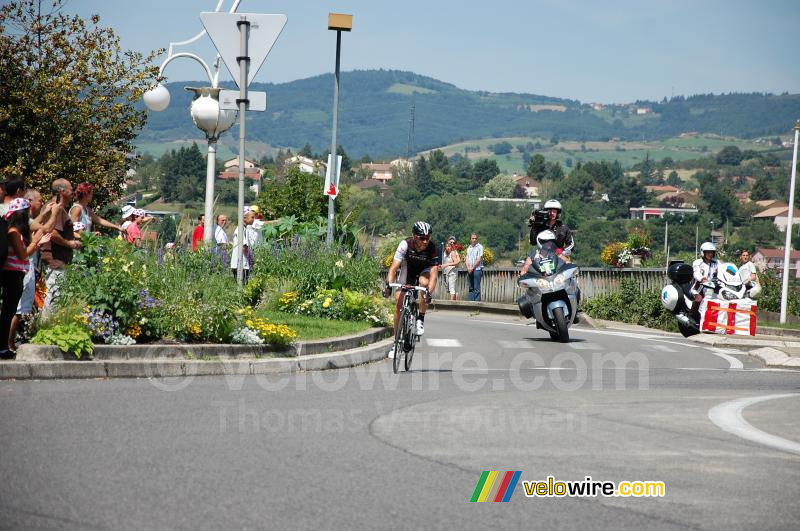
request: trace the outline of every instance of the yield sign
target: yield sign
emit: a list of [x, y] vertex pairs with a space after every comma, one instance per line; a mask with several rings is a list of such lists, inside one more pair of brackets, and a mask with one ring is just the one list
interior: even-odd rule
[[240, 68], [236, 58], [241, 55], [240, 32], [237, 22], [244, 20], [250, 22], [249, 30], [248, 53], [250, 60], [247, 83], [251, 83], [270, 51], [285, 25], [287, 20], [286, 15], [276, 14], [234, 13], [214, 12], [201, 12], [200, 17], [202, 23], [224, 62], [234, 81], [238, 86]]

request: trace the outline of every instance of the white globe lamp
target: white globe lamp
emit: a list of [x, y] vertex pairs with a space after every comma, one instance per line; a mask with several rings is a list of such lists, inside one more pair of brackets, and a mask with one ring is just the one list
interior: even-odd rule
[[168, 90], [164, 85], [159, 83], [155, 88], [147, 91], [143, 94], [143, 97], [145, 104], [150, 110], [159, 112], [167, 108], [170, 102], [170, 94]]
[[187, 87], [187, 89], [194, 91], [197, 95], [191, 105], [191, 115], [195, 125], [205, 133], [208, 139], [217, 139], [221, 133], [227, 130], [234, 124], [237, 113], [233, 110], [221, 110], [218, 97], [219, 93], [219, 89], [215, 88], [204, 88], [196, 89]]

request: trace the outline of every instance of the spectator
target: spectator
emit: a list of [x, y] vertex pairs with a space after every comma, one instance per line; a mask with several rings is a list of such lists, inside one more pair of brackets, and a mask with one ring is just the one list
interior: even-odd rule
[[228, 245], [228, 238], [226, 233], [225, 228], [227, 224], [227, 216], [223, 214], [219, 214], [216, 220], [216, 224], [214, 236], [217, 247], [224, 246]]
[[45, 272], [45, 280], [47, 291], [43, 312], [47, 312], [52, 309], [54, 300], [57, 296], [57, 282], [65, 273], [65, 266], [72, 262], [73, 250], [81, 248], [81, 243], [75, 240], [73, 226], [70, 218], [64, 207], [72, 199], [73, 191], [70, 181], [63, 179], [56, 179], [52, 184], [52, 189], [56, 206], [52, 215], [56, 218], [51, 232], [43, 238], [44, 243], [40, 246], [41, 258], [46, 267]]
[[24, 192], [25, 190], [23, 180], [10, 180], [3, 183], [3, 194], [2, 204], [0, 204], [0, 217], [4, 216], [8, 210], [10, 204], [14, 199], [23, 197]]
[[126, 227], [127, 241], [136, 247], [139, 247], [141, 243], [142, 235], [140, 228], [140, 221], [144, 216], [144, 211], [140, 209], [134, 209], [131, 215], [131, 223]]
[[135, 209], [133, 206], [125, 204], [122, 208], [122, 213], [121, 215], [123, 222], [120, 227], [121, 233], [121, 238], [127, 239], [127, 229], [131, 222], [132, 216]]
[[81, 183], [76, 187], [75, 192], [76, 203], [70, 208], [70, 217], [73, 224], [80, 222], [83, 226], [83, 230], [87, 232], [92, 232], [92, 226], [97, 225], [118, 231], [122, 230], [120, 226], [112, 223], [102, 218], [93, 212], [89, 206], [93, 198], [93, 185], [86, 183]]
[[[244, 235], [243, 239], [244, 243], [242, 254], [243, 260], [242, 264], [243, 270], [243, 283], [247, 284], [250, 269], [253, 264], [253, 259], [252, 250], [256, 243], [257, 234], [253, 226], [255, 218], [253, 211], [247, 211], [243, 216], [243, 229]], [[233, 243], [230, 266], [235, 279], [237, 277], [238, 267], [238, 246], [238, 228], [234, 232]]]
[[[22, 293], [15, 314], [12, 319], [9, 334], [8, 348], [11, 352], [16, 350], [14, 342], [16, 332], [23, 315], [32, 313], [33, 309], [36, 291], [36, 284], [39, 274], [39, 250], [35, 248], [29, 256], [29, 267], [23, 279]], [[38, 191], [30, 189], [23, 196], [29, 203], [30, 228], [34, 233], [32, 237], [34, 241], [51, 232], [57, 217], [50, 214], [56, 208], [56, 204], [51, 202], [43, 209], [43, 201]]]
[[474, 301], [481, 301], [481, 282], [483, 266], [483, 246], [478, 241], [477, 235], [473, 233], [470, 238], [470, 244], [467, 250], [465, 261], [468, 273], [469, 287], [469, 300]]
[[741, 251], [739, 258], [740, 260], [739, 275], [743, 283], [747, 286], [759, 283], [757, 275], [757, 267], [751, 262], [749, 250], [745, 250]]
[[9, 203], [3, 216], [8, 228], [8, 256], [0, 271], [0, 277], [3, 288], [2, 307], [0, 311], [0, 344], [3, 348], [0, 352], [0, 358], [7, 359], [14, 356], [13, 345], [13, 339], [10, 335], [11, 324], [23, 291], [24, 278], [29, 269], [30, 263], [29, 257], [32, 255], [43, 235], [42, 231], [38, 232], [35, 238], [31, 238], [29, 210], [30, 203], [23, 198], [17, 197]]
[[204, 230], [205, 216], [202, 214], [198, 216], [198, 222], [193, 231], [192, 236], [191, 245], [193, 251], [197, 251], [198, 245], [203, 239], [204, 234]]
[[457, 300], [456, 283], [458, 272], [458, 265], [460, 264], [461, 260], [459, 253], [455, 248], [455, 237], [449, 237], [445, 245], [445, 253], [443, 265], [443, 274], [446, 286], [451, 300]]

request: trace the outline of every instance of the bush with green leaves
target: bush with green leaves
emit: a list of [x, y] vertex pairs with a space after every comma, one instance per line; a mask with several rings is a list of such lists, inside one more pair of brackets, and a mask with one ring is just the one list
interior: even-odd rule
[[62, 351], [73, 354], [78, 358], [80, 358], [85, 355], [91, 357], [94, 347], [91, 338], [85, 329], [78, 323], [72, 323], [68, 324], [60, 324], [52, 327], [39, 330], [32, 339], [31, 343], [36, 344], [57, 346]]
[[[320, 290], [329, 289], [338, 290], [347, 289], [376, 295], [380, 285], [380, 270], [378, 262], [368, 254], [348, 246], [334, 245], [329, 247], [321, 242], [296, 240], [288, 243], [276, 243], [255, 248], [255, 265], [250, 276], [261, 286], [266, 286], [267, 278], [282, 279], [293, 283], [293, 290], [299, 292], [303, 298], [311, 298]], [[261, 293], [254, 287], [249, 294], [252, 299], [259, 300]]]
[[[757, 275], [762, 288], [762, 293], [757, 302], [759, 309], [774, 312], [780, 312], [782, 288], [782, 279], [781, 272], [775, 269], [767, 269]], [[787, 314], [800, 316], [800, 289], [796, 286], [790, 286], [787, 295]]]
[[673, 316], [661, 305], [659, 290], [649, 290], [641, 291], [638, 285], [635, 281], [627, 279], [620, 282], [620, 288], [612, 294], [596, 296], [589, 299], [582, 303], [581, 307], [589, 316], [600, 319], [630, 323], [670, 331], [679, 331]]

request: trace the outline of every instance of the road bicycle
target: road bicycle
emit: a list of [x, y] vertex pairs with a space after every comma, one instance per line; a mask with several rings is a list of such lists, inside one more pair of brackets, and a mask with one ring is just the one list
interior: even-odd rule
[[415, 348], [416, 343], [420, 337], [416, 334], [416, 323], [418, 316], [418, 303], [417, 298], [420, 292], [424, 297], [428, 291], [425, 287], [390, 283], [389, 287], [398, 288], [402, 291], [402, 306], [398, 325], [395, 331], [394, 346], [395, 356], [393, 360], [393, 372], [397, 373], [399, 369], [401, 354], [404, 354], [404, 365], [405, 371], [409, 371]]

